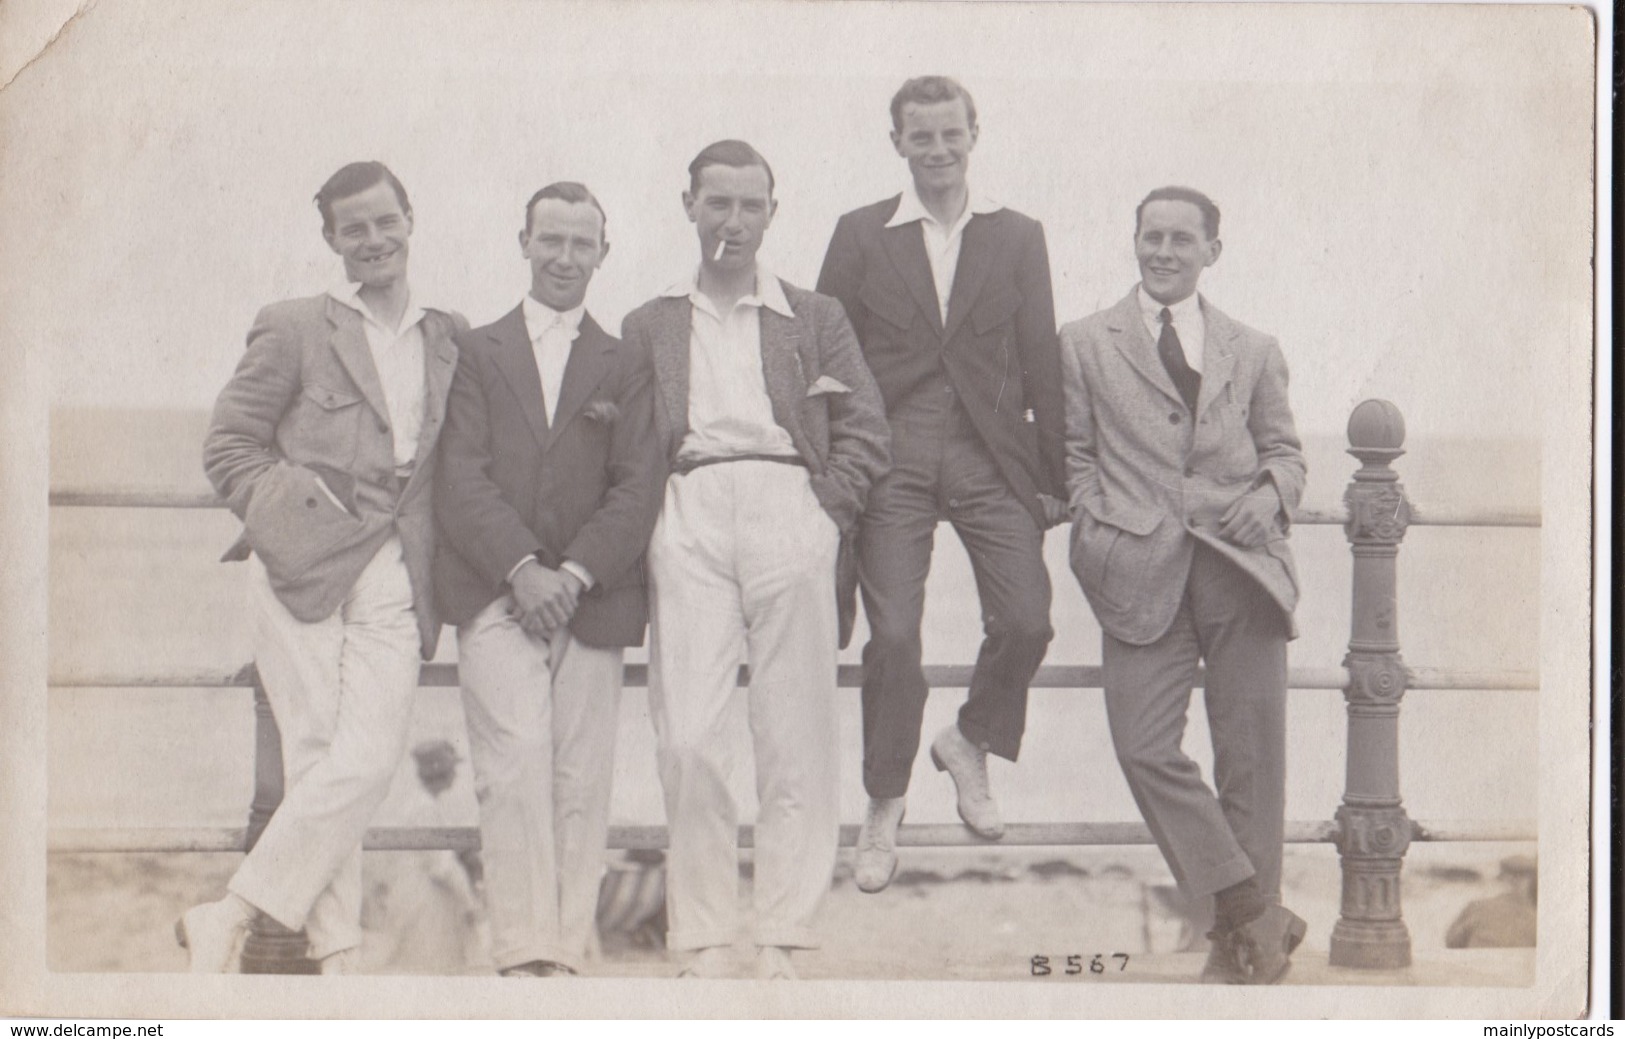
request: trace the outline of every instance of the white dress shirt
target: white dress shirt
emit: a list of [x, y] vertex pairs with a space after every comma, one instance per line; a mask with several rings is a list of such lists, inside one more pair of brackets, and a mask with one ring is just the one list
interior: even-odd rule
[[[1198, 374], [1202, 373], [1205, 347], [1205, 321], [1202, 314], [1198, 294], [1193, 292], [1190, 296], [1168, 307], [1173, 325], [1189, 367]], [[1159, 314], [1165, 305], [1155, 300], [1140, 286], [1137, 291], [1143, 320], [1154, 344], [1160, 338], [1162, 326]]]
[[760, 310], [765, 307], [787, 317], [794, 317], [779, 280], [758, 265], [756, 291], [739, 299], [727, 314], [719, 314], [712, 301], [698, 289], [698, 273], [669, 287], [662, 295], [688, 298], [691, 304], [690, 367], [688, 414], [689, 430], [678, 450], [679, 459], [698, 459], [750, 454], [799, 456], [788, 432], [774, 420], [762, 365], [760, 338]]
[[522, 301], [523, 314], [541, 382], [544, 410], [548, 423], [552, 424], [573, 342], [579, 335], [579, 329], [584, 311], [584, 304], [563, 312], [556, 311], [528, 295]]
[[398, 475], [408, 474], [416, 457], [423, 422], [426, 396], [424, 342], [421, 324], [425, 312], [409, 300], [398, 328], [390, 329], [369, 309], [359, 295], [362, 284], [348, 283], [329, 291], [333, 299], [355, 310], [362, 316], [365, 335], [382, 388], [393, 438], [394, 458]]
[[[585, 311], [584, 304], [565, 312], [556, 311], [527, 294], [522, 301], [522, 311], [541, 382], [544, 412], [551, 427], [573, 341], [579, 336], [580, 324]], [[560, 565], [560, 569], [576, 576], [583, 584], [583, 590], [590, 589], [596, 581], [593, 575], [577, 562], [566, 559]], [[507, 579], [510, 585], [518, 570], [534, 558], [526, 555], [509, 570]]]
[[952, 287], [957, 268], [964, 230], [974, 215], [992, 213], [1004, 208], [986, 196], [971, 191], [965, 208], [951, 225], [945, 225], [930, 215], [911, 182], [903, 191], [897, 210], [887, 222], [886, 227], [895, 227], [916, 221], [921, 225], [924, 245], [937, 295], [941, 320], [946, 324]]

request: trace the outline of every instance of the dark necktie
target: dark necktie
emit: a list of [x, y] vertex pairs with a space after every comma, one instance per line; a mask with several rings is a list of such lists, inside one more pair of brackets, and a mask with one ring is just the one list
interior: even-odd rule
[[1172, 316], [1168, 307], [1160, 309], [1158, 317], [1161, 327], [1157, 348], [1161, 361], [1188, 408], [1194, 413], [1200, 390], [1201, 376], [1188, 365], [1180, 340], [1172, 322]]

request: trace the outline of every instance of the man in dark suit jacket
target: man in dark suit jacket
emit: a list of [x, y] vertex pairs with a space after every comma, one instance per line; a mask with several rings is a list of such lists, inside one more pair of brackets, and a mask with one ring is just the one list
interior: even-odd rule
[[[1118, 305], [1066, 326], [1061, 333], [1066, 370], [1068, 479], [1075, 520], [1071, 564], [1103, 630], [1104, 695], [1114, 747], [1131, 791], [1182, 891], [1193, 897], [1215, 896], [1215, 928], [1204, 980], [1228, 983], [1279, 981], [1304, 933], [1304, 922], [1279, 904], [1283, 816], [1287, 659], [1298, 587], [1287, 535], [1307, 471], [1287, 396], [1287, 366], [1276, 340], [1227, 317], [1196, 293], [1199, 276], [1220, 257], [1219, 210], [1206, 196], [1189, 188], [1167, 187], [1151, 192], [1136, 211], [1135, 247], [1142, 280]], [[1205, 702], [1213, 741], [1215, 794], [1180, 745], [1199, 660], [1206, 663]]]
[[1043, 229], [1035, 220], [991, 202], [966, 184], [966, 166], [978, 132], [974, 103], [965, 88], [947, 77], [928, 76], [907, 81], [891, 102], [894, 147], [908, 163], [912, 184], [900, 195], [844, 215], [836, 226], [817, 287], [842, 301], [883, 395], [893, 435], [894, 468], [872, 491], [859, 533], [858, 568], [871, 637], [863, 655], [864, 783], [872, 801], [858, 842], [856, 880], [862, 891], [881, 891], [896, 871], [895, 838], [918, 745], [927, 691], [922, 669], [921, 623], [935, 527], [942, 518], [953, 524], [968, 552], [981, 598], [985, 637], [958, 721], [935, 737], [930, 756], [957, 783], [959, 813], [970, 828], [988, 839], [1003, 836], [1003, 823], [988, 790], [985, 754], [1016, 760], [1024, 730], [1028, 687], [1052, 636], [1049, 620], [1051, 589], [1041, 550], [1044, 530], [1064, 518], [1063, 408], [1049, 269]]
[[435, 510], [442, 534], [434, 573], [443, 616], [458, 627], [459, 667], [481, 815], [482, 849], [495, 964], [506, 975], [547, 976], [578, 972], [590, 936], [603, 864], [625, 646], [642, 644], [647, 616], [642, 556], [659, 507], [664, 470], [652, 424], [652, 376], [648, 351], [611, 337], [584, 311], [587, 286], [608, 250], [603, 210], [583, 185], [561, 181], [533, 195], [518, 239], [532, 270], [531, 293], [504, 318], [460, 337], [461, 358], [448, 403]]
[[176, 928], [197, 972], [227, 971], [255, 910], [294, 930], [305, 929], [324, 973], [352, 970], [361, 940], [361, 837], [404, 756], [421, 657], [432, 657], [439, 629], [430, 587], [433, 529], [430, 500], [437, 439], [457, 356], [452, 337], [462, 318], [414, 305], [406, 275], [413, 212], [398, 179], [379, 162], [346, 165], [315, 196], [327, 243], [343, 258], [346, 283], [325, 295], [273, 304], [259, 313], [237, 370], [218, 398], [203, 449], [206, 475], [244, 525], [244, 537], [226, 558], [248, 558], [255, 663], [280, 730], [288, 789], [265, 831], [232, 878], [226, 898], [189, 909]]

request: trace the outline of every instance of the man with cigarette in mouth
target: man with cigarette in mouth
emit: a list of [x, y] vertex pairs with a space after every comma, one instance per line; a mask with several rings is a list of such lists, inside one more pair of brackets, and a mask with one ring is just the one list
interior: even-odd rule
[[691, 162], [683, 204], [701, 248], [699, 269], [626, 317], [622, 333], [628, 344], [652, 354], [656, 384], [655, 423], [671, 470], [648, 552], [651, 599], [650, 705], [670, 832], [668, 879], [669, 949], [693, 953], [683, 972], [686, 976], [727, 977], [738, 923], [737, 810], [727, 786], [738, 754], [726, 717], [741, 660], [750, 666], [748, 706], [759, 802], [754, 851], [755, 973], [760, 978], [794, 978], [790, 951], [818, 946], [812, 921], [829, 887], [838, 845], [836, 560], [838, 541], [856, 523], [869, 487], [888, 464], [888, 437], [880, 396], [838, 302], [778, 280], [756, 258], [776, 209], [773, 175], [765, 159], [745, 142], [728, 140], [709, 145]]
[[532, 278], [521, 304], [492, 324], [459, 336], [460, 360], [447, 407], [435, 504], [442, 537], [434, 575], [443, 617], [457, 626], [459, 669], [478, 798], [493, 960], [503, 975], [548, 977], [578, 973], [589, 941], [603, 870], [625, 647], [642, 644], [648, 610], [642, 555], [659, 506], [664, 467], [653, 430], [652, 372], [647, 349], [609, 336], [584, 308], [589, 283], [609, 251], [605, 213], [584, 185], [559, 181], [533, 194], [518, 239]]
[[[1200, 191], [1172, 186], [1152, 190], [1136, 209], [1134, 245], [1142, 280], [1119, 304], [1061, 329], [1067, 403], [1067, 460], [1073, 527], [1071, 565], [1103, 630], [1103, 687], [1110, 731], [1127, 783], [1176, 881], [1188, 897], [1214, 896], [1215, 926], [1202, 980], [1219, 983], [1271, 984], [1285, 975], [1306, 923], [1279, 903], [1282, 859], [1287, 659], [1298, 587], [1287, 532], [1304, 487], [1306, 469], [1288, 398], [1286, 363], [1275, 339], [1232, 320], [1196, 293], [1199, 276], [1220, 257], [1219, 208]], [[1215, 793], [1180, 746], [1199, 661], [1206, 664], [1204, 699], [1213, 742]]]
[[267, 827], [232, 878], [225, 898], [191, 908], [176, 925], [195, 972], [226, 972], [235, 961], [250, 918], [257, 909], [291, 930], [305, 929], [323, 974], [354, 970], [361, 942], [361, 839], [405, 752], [421, 657], [432, 658], [440, 626], [430, 591], [433, 527], [430, 499], [438, 438], [457, 358], [452, 336], [462, 317], [420, 307], [408, 287], [407, 260], [414, 215], [401, 182], [379, 162], [347, 164], [315, 195], [325, 241], [343, 260], [346, 283], [324, 295], [274, 304], [259, 312], [239, 367], [218, 398], [202, 453], [206, 474], [244, 525], [244, 536], [227, 559], [251, 558], [248, 579], [255, 663], [280, 731], [287, 790]]
[[970, 92], [948, 77], [926, 76], [907, 81], [891, 101], [892, 144], [911, 174], [902, 194], [843, 215], [828, 247], [817, 289], [841, 300], [885, 398], [896, 465], [872, 492], [858, 535], [858, 573], [871, 636], [863, 654], [864, 785], [871, 799], [856, 851], [855, 878], [861, 891], [885, 889], [897, 870], [896, 837], [919, 744], [928, 690], [922, 668], [921, 623], [935, 530], [941, 519], [952, 523], [969, 555], [980, 598], [985, 635], [958, 719], [935, 736], [930, 759], [955, 782], [959, 815], [970, 829], [988, 840], [1002, 837], [1005, 826], [989, 790], [986, 755], [1016, 760], [1024, 732], [1028, 687], [1049, 645], [1051, 586], [1041, 552], [1045, 529], [1065, 519], [1062, 442], [1063, 404], [1047, 250], [1042, 225], [970, 188], [966, 169], [979, 132]]

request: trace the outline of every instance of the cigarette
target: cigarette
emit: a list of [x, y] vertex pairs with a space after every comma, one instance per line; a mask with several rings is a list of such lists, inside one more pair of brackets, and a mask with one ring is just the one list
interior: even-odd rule
[[718, 244], [713, 256], [713, 262], [719, 262], [722, 257], [728, 242], [719, 238]]

